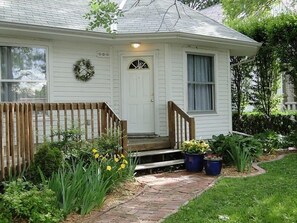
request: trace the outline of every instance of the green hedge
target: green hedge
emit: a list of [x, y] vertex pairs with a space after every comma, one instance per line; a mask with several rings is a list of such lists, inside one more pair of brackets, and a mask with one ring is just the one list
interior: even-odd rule
[[276, 132], [280, 134], [287, 135], [291, 132], [297, 130], [297, 112], [292, 112], [288, 113], [279, 113], [271, 115], [271, 117], [266, 117], [265, 115], [257, 113], [244, 113], [240, 119], [238, 114], [233, 114], [233, 130], [236, 131], [242, 132], [253, 135], [256, 134], [268, 131], [272, 131]]

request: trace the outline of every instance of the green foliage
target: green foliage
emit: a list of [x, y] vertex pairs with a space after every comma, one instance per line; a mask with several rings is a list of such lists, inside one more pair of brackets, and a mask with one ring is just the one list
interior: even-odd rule
[[207, 143], [203, 140], [196, 140], [195, 139], [188, 141], [184, 141], [181, 146], [181, 150], [186, 153], [189, 154], [205, 154], [209, 148], [209, 144]]
[[93, 162], [89, 165], [85, 166], [84, 162], [78, 162], [72, 166], [66, 165], [58, 170], [58, 172], [54, 173], [47, 183], [44, 178], [44, 184], [48, 184], [48, 187], [55, 192], [60, 207], [66, 215], [74, 211], [76, 211], [83, 215], [89, 213], [94, 207], [99, 206], [103, 203], [106, 194], [108, 190], [107, 183], [109, 182], [103, 180], [101, 171], [97, 171], [99, 167], [97, 163]]
[[56, 172], [62, 165], [63, 161], [63, 155], [60, 149], [56, 147], [52, 147], [50, 143], [46, 142], [37, 148], [37, 151], [34, 157], [34, 159], [29, 171], [29, 178], [35, 182], [40, 182], [40, 177], [38, 169], [40, 168], [46, 178], [47, 178], [51, 177], [52, 173]]
[[246, 18], [253, 17], [253, 16], [258, 18], [260, 17], [264, 17], [270, 14], [270, 13], [275, 5], [281, 1], [279, 0], [258, 0], [254, 1], [248, 0], [236, 0], [238, 1], [230, 0], [221, 0], [221, 1], [227, 21], [232, 21], [241, 19]]
[[211, 140], [209, 141], [211, 150], [215, 153], [223, 157], [223, 162], [226, 164], [234, 164], [237, 168], [239, 172], [249, 169], [252, 161], [259, 157], [262, 153], [262, 144], [256, 139], [252, 137], [246, 137], [239, 135], [222, 135], [217, 136], [213, 136]]
[[285, 148], [292, 147], [296, 147], [297, 149], [297, 131], [294, 131], [292, 132], [288, 135], [285, 137], [284, 137], [282, 145]]
[[279, 99], [276, 95], [276, 93], [279, 83], [281, 72], [289, 76], [289, 80], [294, 84], [295, 95], [297, 95], [297, 46], [297, 41], [296, 37], [297, 33], [297, 18], [296, 14], [283, 14], [278, 16], [265, 18], [261, 20], [257, 17], [242, 21], [234, 21], [229, 23], [229, 25], [238, 31], [250, 37], [263, 44], [257, 55], [254, 63], [253, 64], [255, 68], [253, 72], [255, 74], [254, 79], [252, 101], [258, 110], [269, 117], [274, 110], [277, 109], [277, 106]]
[[28, 220], [29, 222], [36, 223], [44, 222], [49, 223], [59, 222], [63, 217], [61, 210], [57, 206], [54, 192], [45, 186], [38, 188], [31, 183], [19, 179], [8, 183], [5, 187], [5, 193], [2, 195], [0, 195], [0, 201], [1, 205], [0, 208], [1, 212], [0, 216], [4, 217], [1, 223], [7, 221], [12, 222], [12, 217], [14, 220], [19, 219]]
[[112, 188], [115, 187], [121, 182], [128, 179], [131, 179], [134, 175], [136, 164], [136, 160], [131, 157], [127, 157], [123, 154], [112, 154], [114, 155], [106, 154], [100, 155], [97, 150], [93, 150], [94, 156], [99, 164], [100, 164], [100, 168], [103, 174], [102, 175], [104, 181], [108, 181], [108, 188]]
[[84, 15], [84, 19], [85, 18], [90, 21], [88, 25], [88, 30], [94, 30], [95, 28], [102, 27], [108, 32], [110, 33], [114, 30], [111, 30], [111, 25], [115, 23], [117, 23], [117, 17], [123, 16], [123, 14], [116, 3], [109, 0], [91, 0], [89, 4], [90, 6], [90, 11]]
[[289, 113], [274, 113], [268, 118], [262, 114], [258, 113], [244, 113], [239, 122], [239, 117], [237, 114], [233, 114], [233, 129], [236, 131], [242, 132], [253, 135], [268, 131], [273, 131], [283, 135], [288, 135], [293, 131], [297, 131], [297, 122], [296, 124], [297, 116], [297, 112], [291, 112]]
[[282, 148], [284, 139], [283, 138], [283, 137], [275, 132], [271, 131], [267, 131], [267, 132], [260, 133], [255, 135], [254, 137], [260, 141], [262, 143], [263, 147], [263, 152], [268, 154], [272, 154], [273, 153], [277, 150], [281, 148]]
[[105, 134], [103, 134], [95, 141], [94, 145], [99, 149], [99, 153], [102, 154], [109, 154], [111, 155], [116, 154], [121, 152], [121, 145], [119, 144], [121, 137], [121, 133], [118, 129], [117, 131], [109, 131]]
[[229, 153], [238, 172], [243, 172], [247, 170], [250, 171], [251, 166], [252, 164], [252, 160], [251, 155], [248, 149], [244, 148], [241, 148], [240, 145], [232, 141], [229, 148], [228, 153]]
[[196, 10], [200, 10], [211, 6], [219, 3], [221, 1], [219, 0], [179, 0], [182, 2], [187, 5]]
[[297, 167], [297, 154], [287, 155], [284, 159], [277, 161], [263, 164], [260, 166], [267, 170], [267, 173], [259, 176], [251, 177], [229, 178], [222, 178], [211, 188], [179, 209], [177, 213], [173, 214], [163, 221], [165, 223], [219, 223], [225, 222], [232, 223], [240, 222], [241, 223], [260, 222], [264, 223], [296, 222], [297, 217], [297, 213], [294, 208], [296, 205], [297, 189], [296, 191], [297, 179], [296, 171]]
[[68, 162], [69, 163], [79, 162], [79, 161], [83, 160], [87, 163], [91, 159], [91, 155], [92, 155], [90, 151], [93, 145], [87, 141], [83, 140], [81, 140], [82, 135], [82, 131], [78, 128], [71, 128], [69, 129], [55, 132], [53, 136], [60, 136], [62, 140], [58, 142], [51, 142], [50, 145], [52, 147], [56, 147], [60, 149], [63, 153], [64, 161]]
[[247, 58], [237, 56], [237, 57], [230, 57], [231, 63], [232, 83], [231, 87], [232, 93], [232, 104], [233, 110], [234, 110], [239, 114], [241, 115], [249, 101], [250, 95], [250, 88], [252, 76], [251, 74], [252, 68], [252, 64], [250, 63], [241, 63], [247, 59]]

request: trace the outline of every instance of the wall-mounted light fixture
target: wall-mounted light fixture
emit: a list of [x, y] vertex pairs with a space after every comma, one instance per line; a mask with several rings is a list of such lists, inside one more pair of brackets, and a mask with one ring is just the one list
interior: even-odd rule
[[135, 48], [135, 49], [140, 47], [141, 44], [136, 42], [135, 43], [131, 43], [131, 47]]

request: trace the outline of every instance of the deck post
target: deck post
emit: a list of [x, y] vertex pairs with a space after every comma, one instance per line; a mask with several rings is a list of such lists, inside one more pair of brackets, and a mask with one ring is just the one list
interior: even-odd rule
[[194, 118], [190, 118], [189, 127], [190, 133], [189, 131], [189, 136], [190, 140], [195, 139], [196, 138], [195, 133], [195, 119]]
[[171, 148], [175, 148], [176, 143], [175, 140], [175, 121], [174, 116], [173, 103], [170, 101], [168, 101], [168, 122], [169, 136], [170, 146]]
[[127, 151], [128, 142], [127, 129], [127, 122], [126, 120], [122, 120], [120, 121], [121, 129], [121, 135], [122, 139], [121, 139], [123, 151], [123, 153], [126, 153]]
[[107, 104], [103, 103], [101, 115], [101, 123], [102, 129], [101, 133], [104, 134], [108, 133], [107, 132], [107, 110], [106, 105]]

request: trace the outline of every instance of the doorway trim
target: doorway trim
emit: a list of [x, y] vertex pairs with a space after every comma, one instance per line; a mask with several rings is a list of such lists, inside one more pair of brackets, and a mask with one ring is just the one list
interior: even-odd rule
[[157, 50], [153, 51], [135, 52], [121, 52], [119, 53], [120, 61], [120, 95], [120, 106], [121, 114], [123, 114], [124, 110], [124, 106], [123, 102], [125, 101], [124, 96], [125, 96], [124, 87], [124, 74], [123, 69], [125, 65], [124, 63], [123, 65], [124, 57], [145, 57], [149, 56], [152, 57], [153, 68], [152, 73], [153, 71], [153, 81], [154, 101], [154, 119], [155, 117], [154, 124], [154, 133], [157, 135], [161, 134], [160, 133], [160, 126], [159, 122], [160, 118], [159, 110], [158, 83], [157, 79], [158, 77], [158, 51]]

